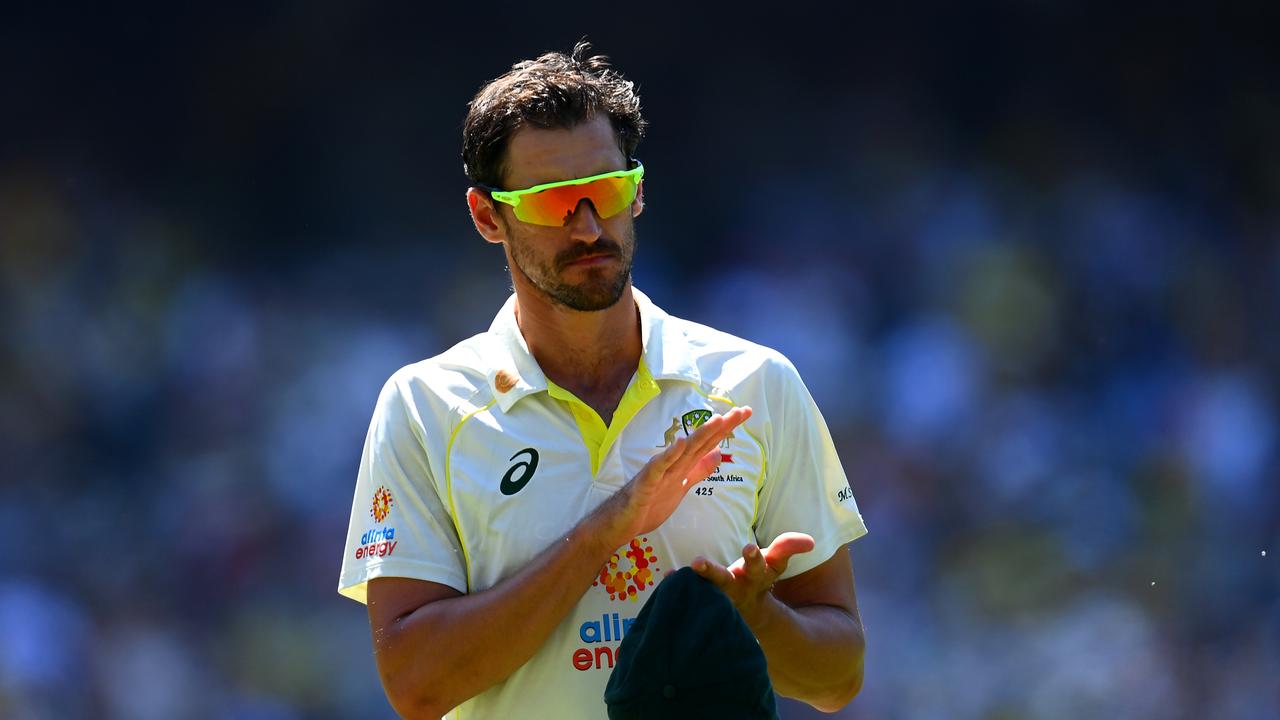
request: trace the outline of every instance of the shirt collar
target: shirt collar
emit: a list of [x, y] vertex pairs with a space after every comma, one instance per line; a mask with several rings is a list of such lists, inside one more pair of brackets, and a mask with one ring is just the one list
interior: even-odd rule
[[[515, 314], [516, 297], [513, 293], [507, 300], [491, 324], [489, 335], [494, 342], [487, 378], [494, 395], [503, 412], [508, 412], [515, 403], [528, 395], [549, 389], [547, 379], [531, 353], [519, 329]], [[644, 294], [633, 286], [632, 291], [640, 317], [644, 362], [655, 380], [681, 380], [700, 385], [701, 379], [687, 338], [676, 322]]]

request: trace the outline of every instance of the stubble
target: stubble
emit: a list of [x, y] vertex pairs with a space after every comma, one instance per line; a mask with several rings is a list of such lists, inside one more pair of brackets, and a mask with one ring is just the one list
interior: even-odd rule
[[[520, 237], [514, 226], [508, 226], [508, 244], [513, 270], [522, 274], [534, 288], [554, 303], [576, 311], [591, 312], [607, 309], [619, 301], [631, 277], [635, 246], [634, 226], [627, 227], [621, 242], [602, 236], [592, 243], [579, 243], [553, 257], [541, 256], [535, 248], [536, 238]], [[574, 272], [582, 278], [571, 282], [566, 278], [569, 264], [584, 257], [601, 253], [613, 255], [617, 260], [615, 264]]]

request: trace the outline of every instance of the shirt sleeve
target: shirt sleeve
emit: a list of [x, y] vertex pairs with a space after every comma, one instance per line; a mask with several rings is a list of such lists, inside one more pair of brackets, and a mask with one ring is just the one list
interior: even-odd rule
[[766, 402], [769, 414], [765, 431], [765, 479], [760, 495], [755, 534], [761, 547], [772, 543], [781, 533], [791, 531], [807, 533], [815, 539], [815, 550], [792, 557], [781, 579], [789, 578], [810, 570], [828, 559], [843, 545], [866, 534], [867, 530], [854, 498], [824, 418], [793, 365], [779, 355], [768, 367], [765, 388]]
[[359, 602], [366, 602], [367, 582], [382, 576], [414, 578], [444, 584], [465, 593], [467, 589], [464, 559], [453, 518], [441, 496], [428, 460], [421, 417], [431, 415], [417, 412], [406, 390], [394, 375], [382, 389], [370, 424], [358, 472], [338, 587], [340, 593]]

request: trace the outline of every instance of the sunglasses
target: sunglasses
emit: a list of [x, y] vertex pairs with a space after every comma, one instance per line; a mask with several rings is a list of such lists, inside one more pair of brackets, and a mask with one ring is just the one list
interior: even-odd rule
[[523, 222], [543, 226], [560, 227], [566, 225], [582, 200], [589, 200], [601, 218], [609, 218], [625, 210], [634, 200], [644, 173], [643, 165], [634, 160], [636, 166], [629, 170], [617, 171], [581, 178], [537, 185], [522, 190], [504, 191], [481, 185], [495, 201], [510, 205], [516, 218]]

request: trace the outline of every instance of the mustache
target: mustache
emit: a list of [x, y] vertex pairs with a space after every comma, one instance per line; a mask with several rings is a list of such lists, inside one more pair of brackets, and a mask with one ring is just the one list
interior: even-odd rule
[[556, 258], [557, 265], [561, 267], [578, 260], [589, 256], [608, 255], [620, 258], [622, 251], [620, 244], [613, 240], [602, 236], [591, 244], [580, 243], [558, 254]]

